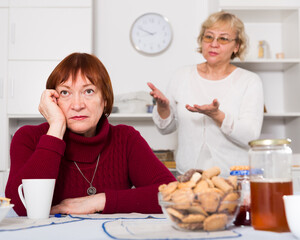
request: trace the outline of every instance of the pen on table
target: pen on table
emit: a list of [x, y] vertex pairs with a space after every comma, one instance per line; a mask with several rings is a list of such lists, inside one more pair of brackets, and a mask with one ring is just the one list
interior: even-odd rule
[[66, 217], [68, 215], [57, 213], [59, 214], [55, 214], [54, 217], [61, 218], [62, 217]]

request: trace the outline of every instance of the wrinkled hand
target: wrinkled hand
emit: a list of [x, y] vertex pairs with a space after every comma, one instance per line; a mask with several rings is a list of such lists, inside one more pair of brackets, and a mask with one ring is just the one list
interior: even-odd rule
[[63, 112], [60, 108], [57, 103], [58, 101], [59, 95], [56, 90], [52, 89], [47, 89], [42, 93], [40, 101], [39, 108], [40, 113], [44, 116], [48, 123], [49, 123], [50, 127], [47, 134], [52, 135], [56, 137], [62, 138], [64, 134], [66, 127], [66, 118]]
[[155, 99], [157, 104], [157, 108], [159, 115], [163, 118], [167, 118], [170, 114], [170, 110], [169, 101], [161, 91], [152, 84], [153, 83], [148, 82], [147, 84], [150, 88], [152, 90], [150, 93], [151, 96]]
[[88, 196], [83, 197], [66, 199], [64, 200], [59, 204], [51, 208], [50, 214], [59, 214], [57, 213], [66, 214], [92, 214], [96, 212], [102, 211], [104, 208], [106, 200], [105, 194], [103, 193], [99, 193], [99, 194]]
[[58, 120], [60, 120], [65, 121], [65, 117], [61, 109], [59, 108], [57, 104], [57, 100], [59, 97], [59, 95], [56, 90], [52, 89], [47, 89], [42, 93], [39, 106], [39, 110], [42, 115], [43, 115], [50, 125]]
[[221, 126], [223, 121], [225, 117], [225, 114], [221, 111], [219, 109], [220, 104], [219, 103], [217, 99], [214, 99], [212, 103], [211, 104], [199, 105], [195, 104], [192, 106], [187, 104], [186, 107], [186, 109], [192, 112], [198, 112], [206, 115], [210, 117], [220, 126]]

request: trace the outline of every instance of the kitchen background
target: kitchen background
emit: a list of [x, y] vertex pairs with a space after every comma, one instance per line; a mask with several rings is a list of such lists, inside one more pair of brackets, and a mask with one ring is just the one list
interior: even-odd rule
[[[147, 104], [152, 103], [146, 83], [150, 81], [164, 91], [173, 72], [180, 66], [202, 62], [202, 56], [196, 52], [197, 45], [196, 40], [202, 23], [210, 13], [223, 9], [236, 14], [244, 21], [250, 40], [250, 50], [244, 62], [234, 62], [239, 66], [257, 72], [263, 80], [266, 110], [261, 138], [280, 138], [287, 137], [291, 138], [295, 164], [299, 161], [300, 147], [300, 32], [300, 2], [296, 0], [173, 0], [0, 0], [0, 141], [0, 193], [3, 192], [9, 170], [9, 146], [12, 135], [23, 124], [38, 124], [44, 120], [37, 110], [41, 93], [45, 87], [46, 79], [59, 61], [69, 54], [76, 51], [92, 53], [99, 57], [110, 74], [116, 98], [116, 104], [120, 112], [112, 114], [108, 120], [113, 124], [125, 123], [138, 129], [154, 150], [169, 150], [176, 151], [177, 133], [164, 136], [159, 134], [152, 122], [151, 113], [147, 113]], [[148, 12], [159, 13], [167, 18], [172, 28], [173, 36], [171, 44], [167, 50], [160, 54], [152, 56], [141, 54], [134, 48], [130, 40], [130, 29], [135, 20], [140, 16]], [[263, 41], [265, 52], [263, 58], [258, 58], [258, 49], [259, 41]], [[294, 166], [294, 173], [298, 173], [298, 168]], [[139, 106], [144, 103], [144, 108]]]

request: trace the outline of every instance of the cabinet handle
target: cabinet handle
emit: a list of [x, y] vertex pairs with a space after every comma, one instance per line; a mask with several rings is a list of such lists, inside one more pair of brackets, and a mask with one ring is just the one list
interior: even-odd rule
[[0, 81], [0, 99], [4, 98], [3, 97], [3, 90], [4, 92], [3, 84], [4, 80], [1, 76]]
[[11, 26], [11, 43], [14, 44], [15, 44], [15, 30], [16, 26], [15, 28], [15, 23], [12, 23]]
[[14, 93], [14, 80], [12, 77], [10, 80], [10, 84], [11, 90], [10, 88], [11, 92], [11, 96], [13, 99]]

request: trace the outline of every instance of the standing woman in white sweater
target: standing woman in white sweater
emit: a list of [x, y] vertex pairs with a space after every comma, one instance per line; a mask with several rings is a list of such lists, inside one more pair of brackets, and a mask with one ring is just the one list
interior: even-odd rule
[[263, 113], [264, 103], [262, 83], [258, 75], [233, 65], [229, 62], [236, 57], [243, 59], [247, 45], [247, 40], [243, 22], [234, 15], [224, 12], [218, 12], [209, 16], [202, 26], [198, 39], [199, 46], [198, 51], [202, 54], [206, 61], [199, 64], [183, 67], [176, 72], [168, 87], [165, 95], [151, 83], [147, 83], [151, 90], [150, 94], [156, 99], [157, 105], [153, 111], [153, 119], [157, 127], [162, 134], [168, 134], [178, 130], [178, 147], [176, 155], [177, 172], [183, 173], [192, 168], [206, 169], [213, 166], [219, 166], [224, 175], [229, 173], [230, 165], [248, 165], [248, 158], [247, 154], [249, 141], [259, 138], [263, 120]]

